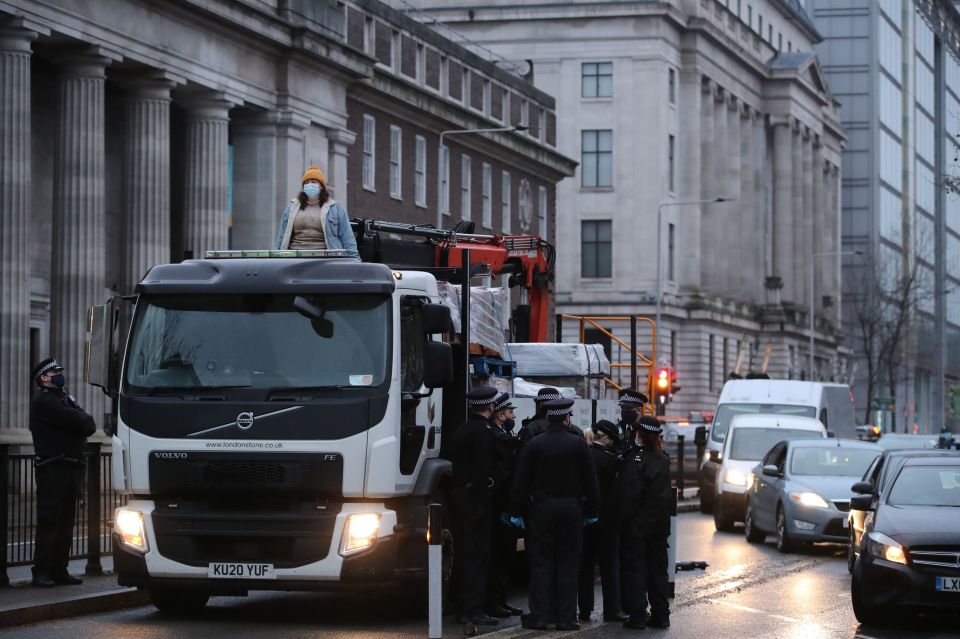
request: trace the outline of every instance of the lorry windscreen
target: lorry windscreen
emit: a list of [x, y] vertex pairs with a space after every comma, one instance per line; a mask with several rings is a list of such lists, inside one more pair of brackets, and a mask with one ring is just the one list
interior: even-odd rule
[[778, 404], [721, 404], [717, 409], [711, 429], [711, 439], [716, 442], [723, 442], [729, 429], [730, 423], [735, 415], [744, 414], [766, 414], [789, 415], [808, 417], [817, 417], [816, 407], [810, 406]]
[[348, 295], [332, 294], [300, 296], [298, 304], [308, 303], [309, 315], [296, 308], [294, 294], [176, 295], [141, 296], [130, 335], [126, 366], [126, 392], [132, 394], [152, 394], [168, 389], [212, 389], [217, 388], [288, 389], [338, 387], [377, 387], [389, 379], [390, 296], [378, 295]]

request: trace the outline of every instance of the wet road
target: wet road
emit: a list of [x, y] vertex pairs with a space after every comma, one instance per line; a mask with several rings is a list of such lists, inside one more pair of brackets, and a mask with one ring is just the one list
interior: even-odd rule
[[[735, 638], [834, 639], [907, 639], [960, 637], [957, 622], [918, 626], [915, 622], [889, 629], [860, 631], [850, 607], [848, 576], [844, 548], [822, 545], [791, 555], [779, 555], [771, 541], [763, 545], [747, 544], [741, 533], [714, 533], [711, 517], [698, 514], [680, 515], [678, 553], [679, 560], [706, 560], [711, 566], [704, 572], [678, 573], [671, 630], [627, 631], [614, 624], [587, 623], [579, 633], [533, 632], [514, 627], [487, 633], [487, 639], [522, 637], [580, 636], [595, 638], [644, 636], [677, 639]], [[282, 594], [258, 593], [247, 598], [214, 598], [202, 614], [190, 619], [170, 619], [147, 607], [18, 628], [0, 633], [0, 637], [113, 639], [118, 636], [140, 639], [168, 639], [187, 638], [220, 639], [300, 637], [362, 638], [375, 637], [427, 637], [426, 624], [409, 611], [407, 601], [386, 595]], [[448, 618], [444, 637], [462, 637], [462, 629]], [[524, 596], [519, 591], [513, 601], [519, 604]]]

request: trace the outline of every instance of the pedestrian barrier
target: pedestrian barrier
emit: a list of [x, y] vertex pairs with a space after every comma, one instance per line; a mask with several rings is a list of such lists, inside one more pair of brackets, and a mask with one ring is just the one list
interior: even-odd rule
[[429, 511], [427, 539], [428, 547], [428, 597], [429, 639], [442, 639], [442, 583], [443, 579], [442, 570], [442, 505], [438, 503], [430, 503]]
[[[70, 559], [87, 559], [85, 575], [102, 575], [101, 555], [112, 552], [112, 525], [114, 509], [126, 503], [126, 497], [116, 492], [112, 485], [112, 454], [102, 452], [100, 443], [88, 443], [84, 455], [85, 460], [84, 479], [79, 491], [74, 526], [74, 536], [69, 555]], [[32, 454], [10, 453], [10, 444], [0, 444], [0, 537], [6, 544], [0, 556], [0, 586], [9, 585], [8, 567], [32, 564], [36, 521], [36, 493]]]
[[670, 456], [672, 462], [671, 467], [671, 477], [676, 487], [680, 489], [680, 498], [682, 499], [684, 495], [683, 489], [689, 484], [696, 487], [699, 470], [699, 463], [701, 456], [696, 455], [683, 435], [679, 435], [674, 441], [664, 441], [664, 449]]

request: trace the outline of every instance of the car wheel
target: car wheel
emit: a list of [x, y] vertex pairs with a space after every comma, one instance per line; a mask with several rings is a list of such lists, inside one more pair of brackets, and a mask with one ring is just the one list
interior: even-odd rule
[[765, 531], [758, 528], [755, 524], [750, 501], [747, 502], [744, 523], [744, 529], [746, 540], [751, 543], [761, 543], [765, 541], [766, 535]]
[[795, 549], [795, 544], [790, 538], [786, 528], [786, 521], [785, 514], [782, 507], [778, 505], [776, 519], [776, 546], [779, 552], [786, 554], [791, 552]]
[[862, 624], [867, 626], [882, 625], [886, 625], [890, 617], [886, 609], [878, 606], [871, 606], [864, 603], [862, 595], [862, 590], [863, 586], [859, 566], [859, 561], [856, 561], [854, 569], [851, 584], [851, 598], [854, 614], [857, 620]]
[[722, 499], [716, 498], [714, 504], [713, 512], [715, 527], [715, 529], [720, 532], [732, 532], [734, 529], [734, 521], [731, 516], [727, 513], [727, 508], [724, 507]]
[[181, 616], [199, 612], [207, 603], [210, 597], [209, 593], [201, 591], [188, 589], [176, 589], [161, 587], [149, 587], [148, 592], [151, 603], [163, 614]]
[[700, 512], [704, 514], [712, 514], [714, 511], [714, 496], [708, 489], [700, 489]]

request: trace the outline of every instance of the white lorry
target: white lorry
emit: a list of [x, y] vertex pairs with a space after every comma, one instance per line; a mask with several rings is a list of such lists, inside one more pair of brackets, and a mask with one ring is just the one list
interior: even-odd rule
[[[441, 416], [453, 424], [463, 421], [463, 385], [459, 389], [459, 409], [443, 411], [444, 393], [432, 390], [452, 384], [453, 348], [439, 339], [450, 327], [449, 309], [438, 304], [437, 281], [430, 272], [394, 270], [381, 264], [289, 252], [233, 252], [153, 267], [128, 297], [91, 309], [86, 381], [104, 388], [115, 401], [115, 424], [112, 428], [113, 485], [129, 499], [116, 513], [113, 537], [114, 567], [121, 585], [145, 588], [159, 609], [180, 612], [203, 607], [211, 595], [241, 595], [253, 590], [309, 590], [336, 587], [396, 587], [415, 594], [425, 585], [427, 505], [441, 498], [450, 463], [441, 456]], [[118, 329], [121, 304], [135, 302], [129, 336]], [[448, 398], [456, 407], [457, 386], [449, 386]]]

